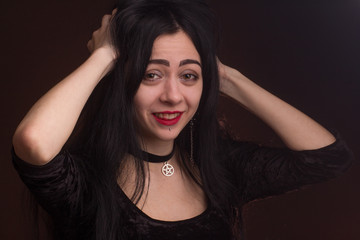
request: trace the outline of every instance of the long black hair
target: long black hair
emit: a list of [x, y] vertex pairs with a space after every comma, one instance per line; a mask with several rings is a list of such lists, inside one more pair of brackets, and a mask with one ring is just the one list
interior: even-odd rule
[[[91, 206], [85, 210], [96, 209], [94, 225], [97, 240], [104, 239], [111, 240], [120, 238], [126, 240], [126, 234], [121, 227], [121, 220], [119, 216], [116, 201], [117, 180], [122, 173], [122, 162], [126, 154], [130, 152], [135, 156], [141, 156], [141, 146], [136, 135], [135, 117], [133, 100], [145, 73], [151, 54], [153, 44], [156, 38], [163, 34], [173, 34], [181, 30], [185, 32], [191, 39], [201, 58], [203, 82], [203, 90], [195, 121], [193, 138], [194, 160], [200, 171], [199, 178], [194, 177], [194, 173], [189, 166], [190, 144], [190, 127], [186, 126], [175, 141], [181, 159], [189, 174], [203, 188], [210, 204], [222, 212], [231, 226], [234, 217], [231, 198], [232, 186], [225, 176], [226, 172], [217, 160], [217, 143], [219, 127], [216, 117], [216, 110], [218, 99], [219, 81], [216, 58], [217, 42], [217, 23], [213, 14], [204, 1], [194, 0], [128, 0], [119, 2], [116, 13], [111, 22], [111, 31], [114, 46], [119, 56], [114, 65], [114, 69], [99, 83], [86, 105], [76, 130], [69, 142], [73, 152], [81, 154], [85, 160], [84, 167], [88, 173], [91, 186]], [[143, 161], [135, 158], [136, 178], [136, 188], [131, 200], [137, 202], [143, 193], [145, 181], [145, 167]]]

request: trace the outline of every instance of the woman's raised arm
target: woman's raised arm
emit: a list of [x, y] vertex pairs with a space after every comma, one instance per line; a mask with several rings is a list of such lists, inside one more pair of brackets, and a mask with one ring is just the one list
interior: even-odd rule
[[220, 91], [228, 96], [229, 96], [237, 101], [247, 109], [256, 115], [271, 127], [280, 137], [289, 148], [295, 150], [307, 150], [320, 148], [329, 145], [335, 141], [335, 137], [328, 131], [319, 124], [306, 115], [282, 100], [260, 87], [236, 70], [225, 65], [218, 61], [220, 84]]
[[20, 158], [29, 163], [37, 165], [41, 165], [45, 164], [58, 154], [72, 132], [80, 114], [86, 102], [93, 90], [101, 79], [111, 70], [116, 54], [111, 44], [109, 29], [109, 22], [112, 15], [105, 15], [102, 20], [102, 25], [98, 30], [93, 33], [93, 38], [88, 42], [88, 47], [91, 53], [90, 57], [79, 67], [72, 73], [56, 85], [37, 101], [26, 115], [17, 128], [13, 137], [13, 145], [16, 153]]

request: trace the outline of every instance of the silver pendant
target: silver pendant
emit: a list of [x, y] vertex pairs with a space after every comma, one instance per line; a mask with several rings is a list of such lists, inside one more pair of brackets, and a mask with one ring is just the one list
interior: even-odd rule
[[174, 167], [170, 164], [166, 162], [164, 162], [164, 164], [162, 168], [162, 174], [165, 176], [169, 177], [173, 175], [174, 173]]

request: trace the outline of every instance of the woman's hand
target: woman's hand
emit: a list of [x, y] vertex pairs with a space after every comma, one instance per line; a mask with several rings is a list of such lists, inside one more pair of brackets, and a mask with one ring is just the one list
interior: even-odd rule
[[[233, 84], [236, 82], [243, 81], [248, 79], [238, 71], [235, 69], [223, 64], [217, 57], [217, 59], [219, 78], [220, 84], [219, 89], [221, 93], [233, 98], [239, 102], [239, 103], [243, 104], [242, 100], [240, 97], [239, 93], [236, 89], [236, 86]], [[235, 81], [234, 83], [234, 79], [236, 79]]]
[[334, 136], [313, 120], [301, 112], [259, 86], [240, 73], [240, 72], [223, 64], [218, 59], [218, 67], [220, 83], [220, 92], [234, 99], [269, 125], [280, 137], [287, 146], [294, 150], [304, 150], [320, 148], [330, 144], [335, 140]]
[[101, 79], [112, 69], [116, 57], [116, 52], [111, 43], [111, 38], [109, 29], [109, 25], [112, 15], [104, 15], [101, 27], [94, 33], [92, 39], [88, 42], [88, 47], [92, 54], [86, 61], [73, 72], [51, 89], [36, 102], [19, 125], [13, 137], [13, 143], [16, 154], [22, 159], [30, 164], [43, 165], [50, 161], [62, 148], [71, 134], [74, 128], [80, 114], [88, 98]]
[[110, 26], [109, 26], [113, 16], [115, 15], [116, 11], [116, 9], [114, 9], [111, 15], [109, 14], [103, 16], [101, 24], [101, 27], [93, 32], [92, 37], [88, 42], [87, 45], [88, 50], [92, 53], [99, 49], [104, 49], [114, 60], [117, 56], [116, 51], [113, 45], [112, 46], [112, 41], [110, 31]]
[[225, 65], [221, 63], [221, 62], [217, 57], [217, 62], [219, 75], [220, 87], [220, 92], [223, 92], [223, 87], [224, 83], [226, 80], [226, 69], [227, 65], [226, 67]]

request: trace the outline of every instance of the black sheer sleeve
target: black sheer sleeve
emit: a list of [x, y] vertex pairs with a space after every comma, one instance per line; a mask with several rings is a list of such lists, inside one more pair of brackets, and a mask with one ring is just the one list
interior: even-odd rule
[[305, 185], [321, 182], [335, 177], [339, 175], [349, 168], [353, 155], [343, 140], [338, 135], [336, 141], [328, 146], [314, 150], [295, 151], [285, 148], [263, 147], [253, 143], [231, 141], [227, 142], [225, 164], [228, 170], [231, 174], [243, 201], [247, 202], [256, 199], [284, 193], [288, 191], [297, 189]]
[[79, 165], [80, 159], [76, 159], [67, 152], [65, 151], [58, 154], [55, 158], [45, 165], [39, 166], [32, 165], [19, 158], [12, 149], [13, 164], [19, 175], [25, 184], [33, 194], [39, 203], [50, 215], [60, 217], [67, 217], [80, 214], [81, 208], [81, 202], [83, 202], [86, 191], [86, 187], [84, 174]]

